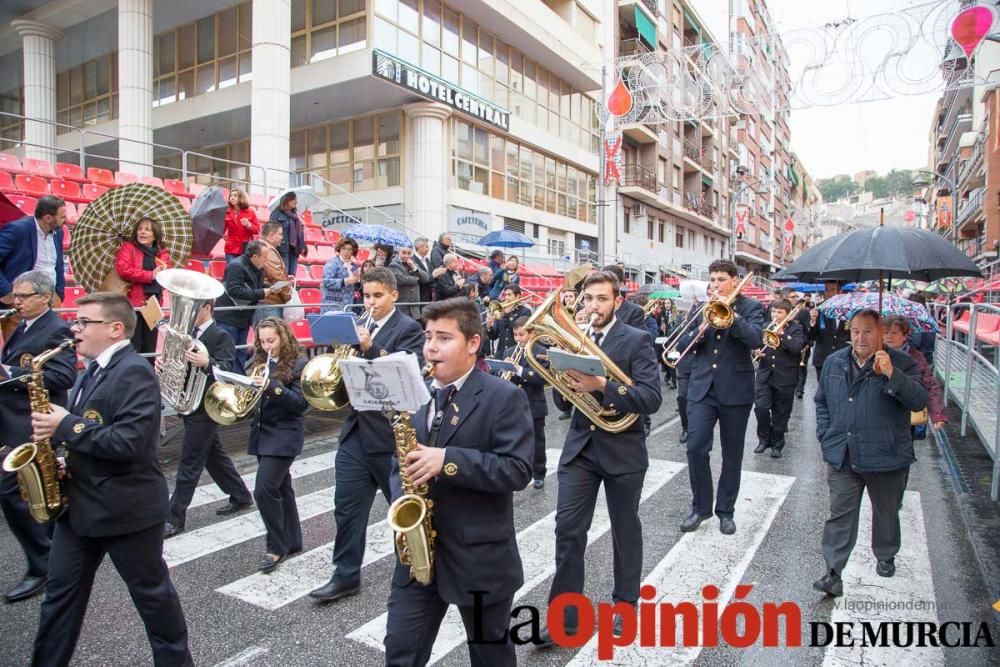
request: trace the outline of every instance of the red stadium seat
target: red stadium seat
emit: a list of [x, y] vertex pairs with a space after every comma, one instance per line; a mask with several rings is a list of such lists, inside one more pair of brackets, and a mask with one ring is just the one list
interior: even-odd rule
[[304, 225], [309, 226], [314, 226], [314, 219], [311, 211], [307, 209], [307, 210], [301, 212], [300, 217]]
[[165, 179], [163, 182], [163, 188], [172, 194], [176, 195], [189, 196], [190, 194], [182, 180], [175, 179]]
[[312, 339], [311, 330], [308, 321], [304, 319], [289, 323], [293, 334], [299, 342], [301, 344], [307, 347], [312, 346]]
[[87, 201], [82, 195], [79, 183], [72, 181], [60, 179], [53, 179], [50, 184], [50, 188], [51, 194], [55, 195], [68, 202], [78, 202]]
[[303, 264], [298, 264], [296, 270], [296, 274], [295, 276], [297, 285], [307, 287], [314, 287], [318, 286], [319, 282], [309, 274], [307, 267]]
[[211, 277], [221, 281], [222, 279], [227, 265], [225, 261], [214, 260], [209, 262], [208, 267], [209, 271], [208, 272]]
[[0, 169], [12, 173], [24, 173], [25, 170], [22, 167], [20, 159], [16, 156], [8, 153], [0, 153]]
[[139, 176], [128, 172], [117, 171], [119, 172], [115, 172], [114, 179], [116, 185], [126, 185], [139, 182]]
[[205, 268], [204, 263], [200, 260], [189, 259], [183, 268], [200, 273], [205, 273]]
[[[63, 243], [62, 241], [63, 250], [65, 251], [69, 250], [71, 243], [71, 229], [69, 225], [64, 225], [62, 229], [63, 229]], [[73, 205], [68, 203], [67, 206], [67, 220], [69, 217], [69, 206]], [[75, 209], [74, 212], [75, 215]]]
[[12, 176], [8, 173], [4, 171], [0, 171], [0, 191], [5, 193], [14, 192], [15, 190], [14, 182]]
[[108, 187], [103, 185], [88, 183], [83, 186], [81, 193], [83, 199], [87, 202], [91, 202], [99, 197], [103, 194], [108, 191]]
[[55, 176], [60, 179], [76, 181], [81, 183], [88, 181], [80, 165], [57, 162], [55, 164]]
[[204, 184], [198, 183], [192, 183], [187, 186], [188, 191], [193, 197], [197, 197], [202, 191], [207, 190], [209, 186]]
[[258, 207], [253, 207], [259, 222], [262, 224], [270, 220], [271, 211], [265, 206], [260, 206]]
[[12, 203], [26, 215], [33, 215], [34, 213], [37, 202], [37, 198], [21, 195], [14, 195], [9, 197]]
[[95, 167], [89, 167], [86, 172], [89, 180], [94, 184], [104, 186], [107, 188], [115, 187], [116, 183], [114, 177], [111, 171], [107, 169]]
[[49, 194], [48, 182], [42, 177], [23, 174], [18, 174], [14, 180], [15, 189], [20, 193], [36, 197], [41, 197]]
[[342, 235], [339, 231], [335, 230], [325, 230], [325, 234], [329, 242], [334, 246], [340, 240]]
[[69, 226], [73, 225], [79, 220], [79, 213], [75, 204], [71, 201], [65, 201], [67, 227], [64, 227], [68, 234]]
[[953, 329], [965, 334], [969, 333], [970, 326], [971, 310], [964, 310], [958, 319], [953, 321], [952, 325]]
[[251, 207], [267, 207], [270, 199], [270, 197], [264, 193], [256, 192], [247, 193], [248, 202]]
[[318, 245], [331, 245], [331, 243], [324, 234], [323, 230], [315, 227], [307, 227], [305, 230], [305, 238], [307, 243]]
[[321, 283], [323, 278], [324, 266], [326, 265], [317, 263], [310, 266], [309, 269], [310, 275], [316, 280]]
[[61, 308], [74, 309], [74, 312], [60, 313], [61, 317], [67, 321], [71, 321], [75, 319], [77, 314], [75, 311], [78, 299], [86, 295], [86, 291], [83, 287], [77, 286], [70, 287], [66, 286], [64, 292], [64, 297], [62, 303]]
[[154, 176], [142, 176], [139, 178], [139, 182], [144, 184], [153, 186], [163, 188], [163, 181], [161, 178]]
[[225, 259], [224, 250], [225, 240], [221, 238], [215, 245], [211, 251], [210, 256], [213, 259]]
[[[319, 304], [322, 300], [322, 295], [321, 290], [314, 288], [301, 288], [299, 291], [299, 296], [302, 304]], [[304, 308], [306, 313], [319, 313], [320, 311], [318, 306]]]
[[33, 175], [45, 178], [52, 178], [56, 176], [52, 163], [47, 160], [35, 158], [25, 158], [22, 162], [23, 169], [27, 172]]

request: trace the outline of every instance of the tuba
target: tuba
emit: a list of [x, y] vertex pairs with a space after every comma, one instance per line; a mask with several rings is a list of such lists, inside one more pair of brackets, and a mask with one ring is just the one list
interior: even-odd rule
[[224, 287], [220, 282], [211, 277], [195, 271], [174, 268], [162, 271], [157, 277], [157, 281], [170, 295], [170, 316], [166, 329], [162, 348], [159, 378], [163, 399], [182, 415], [188, 415], [197, 410], [202, 400], [208, 377], [204, 372], [188, 363], [185, 358], [186, 353], [194, 347], [207, 354], [205, 345], [193, 337], [197, 315], [204, 303], [223, 295]]
[[[304, 397], [311, 406], [322, 411], [337, 411], [349, 405], [349, 398], [345, 389], [339, 365], [341, 361], [354, 357], [357, 353], [357, 348], [352, 345], [341, 344], [332, 346], [332, 352], [318, 355], [309, 360], [301, 373], [301, 384]], [[370, 313], [365, 314], [361, 326], [369, 328], [374, 320]]]
[[787, 326], [789, 322], [793, 321], [798, 314], [804, 307], [804, 302], [800, 302], [791, 310], [781, 322], [775, 323], [767, 327], [763, 332], [763, 344], [765, 348], [777, 349], [781, 343], [781, 337], [784, 330]]
[[[16, 473], [21, 495], [27, 504], [31, 517], [39, 523], [47, 523], [58, 517], [67, 507], [68, 499], [63, 481], [59, 478], [57, 461], [50, 439], [22, 444], [11, 451], [3, 461], [3, 470]], [[41, 353], [22, 365], [30, 366], [31, 371], [27, 378], [30, 408], [32, 412], [50, 413], [49, 393], [44, 385], [43, 365], [62, 351], [75, 346], [75, 340], [67, 339], [57, 347]]]
[[264, 379], [261, 386], [245, 387], [216, 380], [205, 393], [204, 402], [205, 411], [212, 420], [221, 425], [231, 425], [246, 418], [257, 406], [268, 384], [270, 368], [270, 356], [265, 363], [254, 366], [249, 377], [254, 378], [260, 377]]
[[[631, 387], [633, 382], [590, 338], [587, 332], [581, 330], [570, 312], [558, 302], [559, 291], [549, 295], [524, 325], [530, 336], [523, 347], [527, 350], [533, 350], [536, 343], [546, 340], [554, 343], [553, 347], [575, 354], [589, 354], [597, 357], [602, 363], [608, 375], [608, 379]], [[623, 413], [607, 408], [603, 408], [592, 395], [578, 392], [571, 388], [562, 373], [548, 368], [531, 354], [526, 354], [527, 363], [557, 391], [581, 411], [598, 427], [608, 432], [619, 433], [629, 428], [639, 416], [633, 413]]]

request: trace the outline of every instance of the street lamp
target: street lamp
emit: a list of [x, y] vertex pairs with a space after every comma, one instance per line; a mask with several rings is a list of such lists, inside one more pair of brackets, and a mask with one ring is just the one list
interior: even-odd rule
[[955, 209], [957, 200], [957, 185], [956, 181], [946, 175], [930, 169], [917, 169], [918, 176], [912, 182], [912, 186], [920, 188], [925, 188], [934, 182], [927, 177], [928, 175], [942, 179], [948, 185], [952, 198], [952, 214], [951, 237], [952, 242], [957, 246], [957, 218]]

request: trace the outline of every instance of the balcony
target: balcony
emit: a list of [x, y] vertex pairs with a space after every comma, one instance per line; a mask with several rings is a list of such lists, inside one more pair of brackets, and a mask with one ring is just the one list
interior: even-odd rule
[[638, 38], [631, 39], [623, 39], [619, 41], [618, 53], [619, 57], [636, 56], [647, 54], [653, 51], [646, 42]]
[[971, 178], [973, 181], [972, 185], [982, 185], [982, 176], [980, 168], [983, 166], [983, 156], [985, 147], [986, 135], [981, 133], [973, 147], [971, 156], [966, 160], [959, 173], [958, 182], [960, 186]]
[[716, 210], [714, 206], [707, 201], [704, 197], [689, 193], [684, 202], [685, 208], [690, 211], [710, 220], [715, 221]]
[[655, 200], [658, 190], [657, 180], [655, 172], [640, 165], [632, 163], [633, 164], [624, 164], [621, 169], [621, 175], [620, 188], [638, 188], [644, 190], [652, 195]]
[[976, 215], [982, 211], [985, 191], [985, 188], [980, 188], [971, 193], [969, 197], [960, 204], [956, 217], [956, 225], [960, 228], [968, 222], [976, 220]]
[[946, 138], [942, 154], [944, 158], [950, 159], [955, 155], [960, 137], [963, 133], [971, 129], [972, 121], [972, 114], [968, 112], [963, 112], [955, 116], [954, 120], [949, 127], [945, 134]]

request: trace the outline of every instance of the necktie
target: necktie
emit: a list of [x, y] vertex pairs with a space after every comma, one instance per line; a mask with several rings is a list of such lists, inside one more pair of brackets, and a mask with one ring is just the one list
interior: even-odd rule
[[444, 419], [444, 412], [447, 405], [451, 400], [455, 391], [454, 385], [449, 385], [435, 391], [433, 395], [435, 408], [435, 412], [432, 421], [431, 430], [429, 436], [429, 446], [434, 447], [436, 445], [440, 429]]
[[600, 346], [602, 340], [604, 335], [603, 332], [597, 332], [593, 334], [593, 338], [595, 345]]
[[378, 324], [373, 323], [370, 328], [369, 330], [370, 336], [372, 339], [374, 338], [376, 333], [379, 328]]
[[74, 402], [74, 407], [78, 406], [83, 397], [92, 383], [101, 366], [96, 362], [91, 362], [86, 371], [79, 385], [77, 393]]

